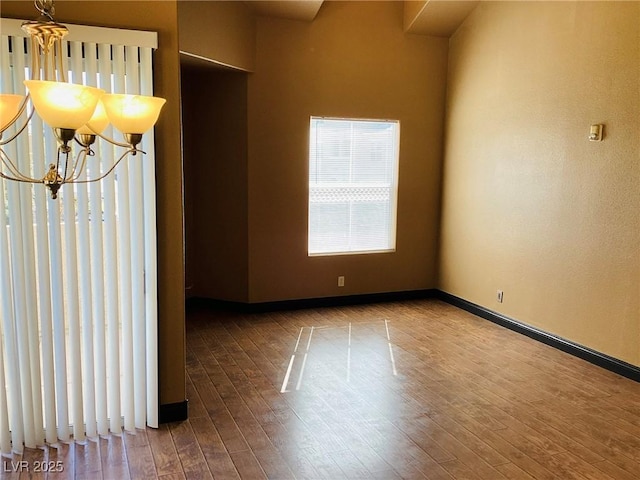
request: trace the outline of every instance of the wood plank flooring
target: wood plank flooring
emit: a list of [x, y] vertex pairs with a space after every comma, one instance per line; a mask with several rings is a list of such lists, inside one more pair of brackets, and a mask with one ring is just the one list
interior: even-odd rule
[[[417, 301], [249, 315], [202, 308], [189, 311], [187, 329], [187, 357], [189, 420], [131, 434], [114, 435], [77, 444], [63, 444], [2, 458], [0, 478], [160, 479], [400, 479], [545, 479], [638, 480], [640, 476], [640, 385], [436, 300]], [[61, 461], [65, 471], [57, 473], [14, 472], [12, 465], [42, 461]]]

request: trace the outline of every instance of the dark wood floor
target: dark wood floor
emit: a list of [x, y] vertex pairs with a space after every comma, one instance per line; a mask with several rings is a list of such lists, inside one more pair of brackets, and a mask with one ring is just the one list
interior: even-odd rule
[[[419, 301], [250, 315], [200, 309], [189, 312], [187, 330], [187, 368], [190, 417], [188, 421], [88, 442], [26, 451], [23, 457], [3, 458], [5, 471], [10, 461], [62, 460], [66, 471], [46, 478], [113, 479], [164, 478], [327, 479], [547, 479], [638, 480], [640, 476], [640, 385], [436, 300]], [[45, 478], [31, 475], [2, 472], [0, 478]]]

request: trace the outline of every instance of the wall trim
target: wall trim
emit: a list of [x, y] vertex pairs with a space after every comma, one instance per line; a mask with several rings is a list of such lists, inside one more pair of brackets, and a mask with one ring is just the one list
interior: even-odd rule
[[640, 367], [628, 363], [542, 330], [526, 324], [446, 292], [437, 289], [435, 297], [443, 301], [475, 315], [550, 346], [577, 357], [610, 371], [640, 383]]
[[187, 300], [187, 308], [207, 307], [215, 307], [245, 313], [262, 313], [274, 311], [341, 306], [409, 300], [436, 298], [437, 289], [423, 289], [417, 290], [375, 293], [340, 296], [285, 300], [280, 301], [249, 303], [219, 300], [196, 297]]
[[188, 419], [188, 400], [183, 400], [185, 401], [175, 403], [167, 404], [163, 404], [159, 405], [159, 423], [162, 424], [173, 422], [183, 421]]

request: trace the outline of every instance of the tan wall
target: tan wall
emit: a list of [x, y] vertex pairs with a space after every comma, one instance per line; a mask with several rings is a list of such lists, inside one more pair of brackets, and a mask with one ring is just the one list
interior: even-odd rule
[[242, 1], [205, 1], [179, 0], [178, 4], [179, 34], [179, 43], [181, 51], [211, 60], [224, 65], [247, 71], [253, 71], [255, 58], [255, 25], [253, 11]]
[[246, 302], [248, 297], [247, 150], [247, 74], [215, 70], [208, 68], [182, 68], [183, 94], [183, 109], [187, 263], [187, 277], [190, 282], [188, 292], [189, 296], [241, 302]]
[[[249, 79], [249, 299], [253, 302], [431, 288], [436, 286], [436, 260], [447, 47], [447, 40], [403, 33], [403, 6], [401, 2], [325, 2], [313, 23], [267, 18], [257, 18], [256, 69]], [[311, 115], [362, 118], [398, 119], [401, 123], [397, 240], [396, 253], [321, 257], [307, 257], [308, 165], [309, 119]], [[346, 287], [337, 287], [337, 275], [346, 276]]]
[[[56, 0], [56, 20], [60, 22], [157, 31], [159, 35], [159, 47], [154, 56], [154, 94], [167, 98], [167, 102], [155, 130], [156, 146], [158, 238], [159, 348], [160, 403], [165, 404], [181, 402], [185, 399], [184, 270], [183, 240], [182, 180], [180, 113], [180, 84], [176, 1], [149, 2], [137, 1], [98, 1], [84, 2]], [[0, 13], [3, 17], [32, 19], [38, 16], [32, 2], [2, 0]]]
[[[440, 287], [445, 291], [632, 364], [640, 364], [640, 126], [640, 2], [482, 2], [450, 40], [448, 107], [444, 180]], [[591, 123], [605, 123], [606, 135], [602, 144], [587, 141]], [[504, 304], [496, 303], [496, 289], [504, 289]]]

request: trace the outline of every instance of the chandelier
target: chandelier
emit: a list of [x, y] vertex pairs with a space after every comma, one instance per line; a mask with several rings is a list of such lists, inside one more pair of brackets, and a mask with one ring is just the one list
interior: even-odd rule
[[[37, 20], [24, 22], [22, 28], [30, 38], [31, 46], [30, 79], [23, 81], [28, 91], [26, 95], [0, 94], [0, 177], [12, 181], [43, 184], [50, 189], [52, 198], [56, 199], [61, 186], [68, 183], [86, 183], [99, 181], [109, 175], [126, 156], [144, 152], [138, 148], [144, 133], [153, 127], [166, 100], [158, 97], [126, 94], [110, 94], [99, 88], [69, 83], [66, 79], [62, 50], [62, 39], [69, 32], [66, 27], [54, 21], [54, 0], [34, 0], [35, 7], [42, 14]], [[21, 171], [5, 151], [4, 147], [24, 133], [35, 112], [52, 128], [57, 141], [57, 155], [43, 178], [33, 178]], [[87, 157], [96, 155], [92, 147], [98, 136], [110, 144], [126, 149], [106, 172], [97, 177], [88, 179], [83, 175]], [[101, 134], [110, 123], [124, 135], [124, 142], [118, 142]], [[75, 142], [78, 146], [77, 154], [73, 155], [71, 146]], [[4, 135], [10, 128], [12, 133], [5, 140]]]

